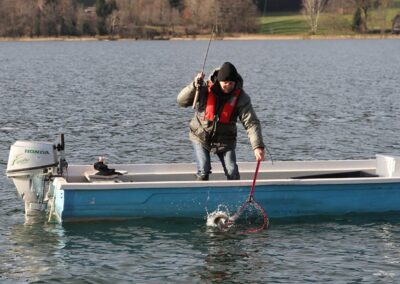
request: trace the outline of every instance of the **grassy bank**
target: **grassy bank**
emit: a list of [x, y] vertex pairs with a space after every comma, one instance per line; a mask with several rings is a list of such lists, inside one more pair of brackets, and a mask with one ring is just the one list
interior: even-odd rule
[[308, 33], [309, 28], [308, 27], [306, 20], [303, 15], [296, 13], [272, 13], [260, 18], [260, 28], [259, 33], [266, 35], [295, 35], [304, 34]]
[[[289, 36], [294, 35], [308, 35], [310, 30], [305, 16], [299, 13], [270, 13], [260, 18], [260, 25], [259, 34], [264, 35], [285, 35]], [[350, 35], [356, 35], [352, 30], [353, 14], [346, 14], [322, 13], [319, 18], [317, 35], [325, 36], [342, 35], [348, 36]], [[380, 10], [371, 10], [368, 22], [368, 27], [371, 33], [379, 33], [382, 31], [390, 32], [392, 28], [392, 21], [396, 14], [400, 14], [400, 0], [399, 5], [394, 8], [389, 9], [385, 14]]]

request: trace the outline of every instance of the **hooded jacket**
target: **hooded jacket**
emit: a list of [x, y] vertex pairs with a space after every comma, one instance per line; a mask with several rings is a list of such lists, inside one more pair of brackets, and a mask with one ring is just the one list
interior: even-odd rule
[[[206, 120], [205, 113], [207, 103], [208, 91], [208, 84], [204, 84], [200, 87], [198, 100], [195, 113], [189, 125], [190, 130], [189, 135], [191, 142], [200, 143], [208, 150], [214, 152], [224, 152], [236, 149], [237, 135], [237, 128], [236, 124], [239, 119], [247, 132], [253, 150], [257, 148], [265, 148], [263, 141], [260, 122], [257, 117], [252, 106], [250, 98], [243, 89], [243, 78], [238, 74], [238, 78], [234, 87], [240, 89], [240, 94], [229, 122], [224, 123], [214, 120]], [[177, 98], [178, 105], [182, 107], [187, 107], [192, 106], [196, 91], [195, 82], [192, 83], [182, 89]], [[209, 79], [209, 81], [216, 85], [220, 83], [216, 80], [219, 69], [215, 69]], [[227, 98], [219, 98], [219, 102], [225, 103]], [[217, 94], [217, 96], [231, 96], [234, 94]]]

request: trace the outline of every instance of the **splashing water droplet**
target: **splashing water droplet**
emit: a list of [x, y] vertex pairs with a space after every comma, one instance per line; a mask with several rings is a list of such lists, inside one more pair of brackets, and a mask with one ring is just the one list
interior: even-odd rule
[[221, 228], [225, 227], [226, 224], [229, 218], [229, 215], [225, 212], [217, 209], [217, 210], [207, 215], [207, 225], [208, 227]]

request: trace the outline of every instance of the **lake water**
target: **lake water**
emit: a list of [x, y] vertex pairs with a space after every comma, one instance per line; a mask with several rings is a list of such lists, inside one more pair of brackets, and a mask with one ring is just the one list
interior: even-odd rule
[[[56, 141], [59, 133], [65, 133], [67, 159], [69, 163], [93, 163], [98, 155], [104, 155], [109, 163], [127, 163], [190, 162], [195, 160], [187, 137], [188, 123], [193, 113], [192, 109], [177, 108], [176, 95], [201, 70], [208, 41], [104, 41], [94, 42], [0, 42], [0, 283], [306, 283], [397, 283], [400, 278], [400, 214], [284, 220], [271, 220], [271, 228], [258, 234], [239, 235], [207, 231], [204, 220], [147, 219], [127, 221], [56, 225], [43, 223], [24, 225], [23, 205], [16, 193], [15, 187], [5, 175], [9, 147], [16, 139]], [[294, 41], [212, 41], [205, 69], [206, 74], [227, 60], [234, 63], [243, 77], [245, 90], [250, 94], [255, 109], [263, 126], [264, 139], [275, 160], [373, 158], [376, 153], [400, 154], [400, 40], [302, 40]], [[239, 125], [238, 161], [254, 160], [244, 129]]]

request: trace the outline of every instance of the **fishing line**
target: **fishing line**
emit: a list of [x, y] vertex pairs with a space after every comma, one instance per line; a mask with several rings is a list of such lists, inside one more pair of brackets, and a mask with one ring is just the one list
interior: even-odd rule
[[[204, 74], [204, 72], [206, 61], [208, 56], [209, 50], [211, 43], [212, 40], [214, 35], [214, 25], [212, 28], [211, 35], [209, 40], [208, 45], [204, 59], [202, 69], [201, 74]], [[196, 91], [195, 96], [193, 102], [192, 108], [195, 109], [198, 99], [199, 91], [200, 87], [200, 83], [198, 80], [196, 83], [195, 81], [196, 87]]]
[[265, 146], [265, 150], [268, 154], [271, 160], [272, 166], [274, 163], [274, 161], [271, 153], [267, 146]]

